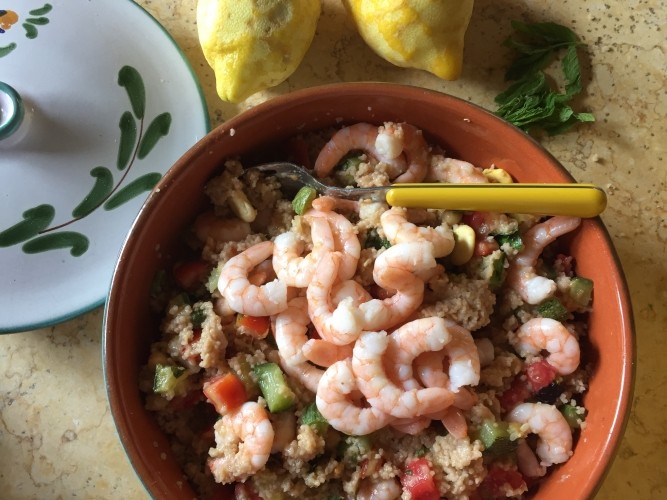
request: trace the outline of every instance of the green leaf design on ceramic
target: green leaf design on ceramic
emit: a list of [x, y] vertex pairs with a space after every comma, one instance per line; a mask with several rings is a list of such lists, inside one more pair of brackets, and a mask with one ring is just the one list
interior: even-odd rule
[[127, 65], [121, 68], [118, 77], [118, 84], [124, 87], [128, 94], [134, 114], [138, 120], [143, 119], [145, 111], [145, 89], [143, 81], [140, 75], [136, 69]]
[[112, 210], [141, 194], [141, 193], [150, 191], [158, 182], [161, 178], [161, 173], [148, 173], [136, 179], [125, 186], [110, 198], [104, 205], [104, 210]]
[[44, 234], [33, 239], [24, 244], [22, 248], [25, 253], [32, 254], [63, 248], [70, 248], [70, 254], [75, 257], [80, 256], [87, 251], [89, 244], [89, 239], [81, 233], [66, 231], [56, 233]]
[[137, 138], [137, 127], [136, 122], [131, 112], [127, 111], [123, 113], [119, 122], [119, 126], [121, 134], [120, 139], [117, 162], [117, 168], [122, 171], [126, 168], [132, 156], [135, 146]]
[[161, 137], [163, 137], [168, 134], [171, 123], [171, 113], [166, 112], [155, 117], [148, 127], [140, 144], [138, 152], [138, 158], [142, 159], [147, 156], [154, 147]]
[[34, 25], [45, 25], [49, 23], [49, 19], [45, 17], [39, 17], [37, 18], [27, 18], [26, 21], [27, 22]]
[[0, 247], [8, 247], [22, 242], [34, 237], [46, 228], [52, 221], [55, 215], [55, 210], [52, 205], [42, 204], [24, 211], [22, 215], [23, 220], [5, 230], [0, 233]]
[[113, 187], [113, 174], [105, 167], [99, 166], [94, 168], [90, 171], [90, 175], [95, 178], [95, 183], [89, 194], [83, 200], [72, 212], [72, 216], [76, 218], [81, 218], [87, 215], [97, 208], [111, 194]]
[[7, 55], [13, 51], [17, 46], [17, 44], [13, 42], [8, 45], [3, 47], [0, 47], [0, 57], [3, 57]]
[[33, 16], [42, 16], [46, 14], [52, 10], [52, 5], [47, 3], [42, 7], [29, 11], [29, 14]]
[[26, 37], [30, 39], [32, 39], [36, 38], [38, 34], [38, 30], [37, 29], [34, 25], [27, 23], [23, 23], [22, 25], [26, 32]]

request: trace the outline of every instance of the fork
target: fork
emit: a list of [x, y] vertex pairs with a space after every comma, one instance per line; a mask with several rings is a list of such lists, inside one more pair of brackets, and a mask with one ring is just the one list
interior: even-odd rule
[[294, 194], [303, 186], [311, 187], [321, 195], [353, 200], [371, 199], [377, 201], [385, 201], [391, 206], [471, 211], [503, 212], [546, 215], [561, 215], [587, 218], [596, 216], [603, 212], [606, 206], [606, 193], [600, 188], [591, 184], [567, 183], [521, 183], [507, 184], [493, 183], [483, 184], [429, 183], [415, 183], [395, 184], [388, 186], [360, 188], [344, 188], [326, 185], [319, 181], [301, 166], [287, 162], [275, 162], [249, 167], [248, 171], [254, 170], [267, 174], [275, 175], [281, 183], [286, 194]]

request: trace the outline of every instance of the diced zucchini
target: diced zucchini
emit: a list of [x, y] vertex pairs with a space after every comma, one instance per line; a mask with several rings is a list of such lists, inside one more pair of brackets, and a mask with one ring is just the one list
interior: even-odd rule
[[572, 429], [576, 429], [580, 428], [582, 422], [584, 422], [587, 413], [585, 409], [571, 404], [566, 404], [560, 408], [560, 410], [568, 424]]
[[520, 233], [518, 231], [508, 234], [499, 234], [494, 236], [495, 239], [501, 247], [507, 243], [512, 249], [519, 251], [523, 249], [523, 242]]
[[537, 306], [537, 311], [540, 316], [544, 318], [548, 318], [553, 319], [557, 321], [565, 321], [568, 316], [568, 312], [564, 305], [560, 301], [559, 299], [553, 297], [544, 301]]
[[479, 430], [479, 438], [485, 446], [484, 455], [497, 457], [514, 452], [518, 444], [518, 440], [510, 440], [509, 426], [507, 422], [484, 421]]
[[479, 272], [480, 277], [488, 282], [491, 288], [495, 289], [501, 286], [505, 278], [505, 270], [506, 256], [501, 250], [497, 250], [489, 255], [483, 257], [480, 265]]
[[296, 400], [296, 396], [287, 383], [283, 373], [279, 366], [275, 363], [262, 363], [253, 367], [253, 371], [257, 380], [260, 390], [267, 403], [270, 412], [274, 413], [290, 409], [294, 404]]
[[301, 417], [302, 424], [313, 426], [312, 427], [316, 430], [320, 436], [324, 436], [329, 426], [328, 421], [322, 416], [317, 407], [314, 401], [305, 408]]
[[308, 186], [304, 186], [298, 191], [293, 200], [292, 203], [293, 208], [296, 214], [301, 215], [309, 209], [312, 205], [312, 201], [316, 198], [317, 194], [316, 190]]
[[340, 443], [339, 450], [339, 454], [346, 460], [355, 464], [363, 455], [365, 455], [371, 450], [372, 446], [371, 439], [367, 436], [348, 436]]
[[219, 278], [221, 272], [221, 268], [216, 266], [212, 270], [208, 278], [205, 286], [208, 291], [212, 293], [217, 290]]
[[179, 366], [158, 364], [155, 367], [155, 371], [153, 389], [154, 392], [159, 394], [176, 393], [178, 389], [188, 377], [185, 368]]
[[587, 307], [590, 303], [592, 297], [593, 287], [593, 281], [589, 279], [581, 277], [573, 277], [570, 282], [569, 293], [570, 296], [577, 305], [581, 307]]

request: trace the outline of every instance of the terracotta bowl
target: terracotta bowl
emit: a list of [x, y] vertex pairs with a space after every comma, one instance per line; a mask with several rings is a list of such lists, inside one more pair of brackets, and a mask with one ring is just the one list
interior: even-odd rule
[[[143, 398], [138, 388], [139, 369], [146, 361], [150, 345], [158, 336], [158, 320], [149, 310], [149, 288], [155, 272], [169, 263], [179, 235], [206, 203], [203, 186], [219, 169], [224, 158], [268, 149], [267, 145], [304, 131], [362, 121], [380, 124], [385, 121], [405, 121], [423, 130], [429, 141], [443, 145], [450, 156], [484, 166], [499, 163], [521, 182], [571, 182], [572, 178], [557, 160], [524, 133], [482, 109], [462, 100], [432, 91], [391, 84], [359, 83], [317, 87], [275, 98], [232, 119], [210, 133], [186, 153], [166, 174], [145, 203], [123, 247], [114, 274], [105, 313], [104, 334], [104, 367], [110, 405], [120, 438], [139, 478], [153, 497], [191, 499], [194, 495], [178, 465], [172, 457], [167, 440], [143, 405]], [[584, 399], [589, 414], [571, 459], [553, 470], [538, 492], [538, 498], [586, 498], [592, 496], [602, 481], [620, 442], [631, 401], [634, 363], [634, 336], [631, 304], [622, 269], [607, 231], [599, 219], [585, 220], [570, 245], [580, 273], [595, 282], [594, 308], [590, 316], [590, 357], [594, 367], [589, 390]]]

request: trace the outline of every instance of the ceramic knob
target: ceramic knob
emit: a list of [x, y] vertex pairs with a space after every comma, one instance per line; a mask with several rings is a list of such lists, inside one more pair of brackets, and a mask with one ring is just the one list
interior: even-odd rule
[[18, 144], [25, 136], [27, 132], [30, 119], [30, 114], [26, 108], [23, 100], [16, 90], [12, 86], [0, 81], [0, 148], [6, 148]]

